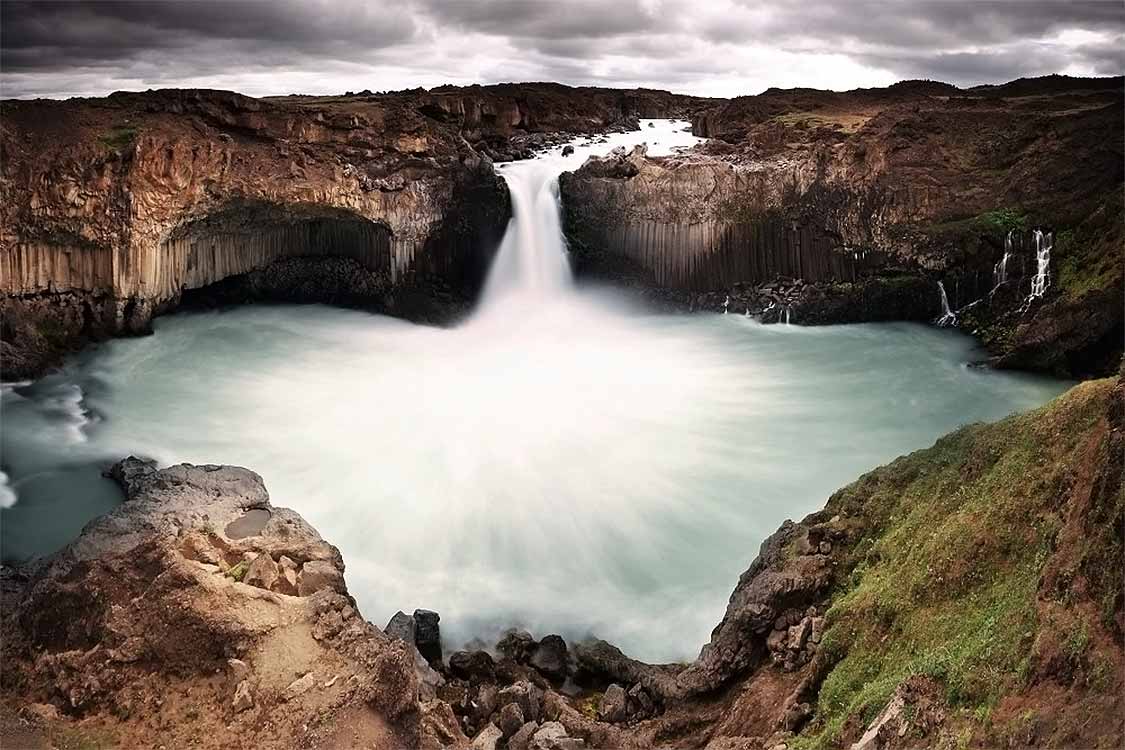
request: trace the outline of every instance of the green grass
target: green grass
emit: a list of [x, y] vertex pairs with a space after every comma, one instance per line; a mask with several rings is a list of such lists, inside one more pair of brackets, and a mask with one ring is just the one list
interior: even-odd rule
[[1009, 231], [1026, 229], [1028, 225], [1027, 216], [1020, 210], [1011, 207], [992, 210], [974, 216], [937, 222], [921, 227], [925, 233], [935, 237], [949, 239], [964, 236], [988, 235], [1001, 240]]
[[233, 580], [241, 582], [247, 573], [249, 567], [249, 563], [243, 560], [233, 566], [226, 571], [225, 575], [233, 579]]
[[1061, 231], [1057, 234], [1052, 254], [1057, 260], [1056, 272], [1058, 284], [1064, 295], [1073, 300], [1077, 300], [1092, 292], [1110, 288], [1121, 281], [1123, 258], [1120, 245], [1120, 226], [1115, 233], [1111, 231], [1103, 234], [1103, 227], [1088, 229], [1084, 227]]
[[[839, 659], [821, 686], [815, 721], [798, 740], [798, 748], [836, 747], [846, 725], [867, 724], [880, 712], [900, 682], [913, 675], [930, 676], [943, 687], [950, 710], [987, 718], [1001, 697], [1026, 686], [1039, 625], [1036, 603], [1041, 572], [1051, 552], [1061, 523], [1056, 506], [1078, 443], [1103, 414], [1110, 380], [1082, 384], [1040, 410], [989, 425], [970, 425], [939, 440], [932, 448], [903, 457], [835, 494], [828, 507], [868, 520], [867, 534], [852, 548], [847, 564], [852, 572], [829, 609], [822, 649]], [[1087, 630], [1077, 630], [1065, 648], [1084, 654], [1091, 638]]]
[[129, 147], [136, 138], [138, 131], [136, 127], [129, 125], [119, 125], [114, 127], [100, 137], [99, 140], [103, 145], [112, 150], [123, 150]]
[[1026, 215], [1014, 208], [1002, 208], [983, 213], [976, 218], [977, 225], [986, 230], [998, 234], [1005, 234], [1009, 231], [1022, 230], [1027, 229], [1027, 219]]

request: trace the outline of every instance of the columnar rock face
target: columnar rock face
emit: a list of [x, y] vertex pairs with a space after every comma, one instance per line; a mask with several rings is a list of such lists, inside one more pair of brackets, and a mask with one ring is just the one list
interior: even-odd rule
[[[251, 98], [222, 91], [178, 90], [115, 94], [104, 99], [6, 102], [0, 124], [0, 220], [0, 288], [5, 378], [35, 375], [58, 353], [85, 339], [147, 331], [153, 314], [177, 306], [182, 294], [236, 277], [254, 276], [226, 297], [229, 302], [249, 293], [317, 301], [343, 300], [410, 317], [437, 319], [456, 312], [416, 303], [437, 287], [464, 305], [479, 287], [509, 215], [506, 189], [490, 165], [489, 153], [524, 156], [546, 134], [585, 133], [635, 127], [637, 115], [687, 116], [713, 101], [646, 90], [573, 89], [551, 83], [324, 97]], [[346, 258], [352, 265], [297, 262], [309, 258]]]
[[[560, 180], [567, 232], [580, 271], [629, 277], [644, 284], [698, 292], [730, 290], [737, 285], [756, 285], [779, 276], [844, 285], [869, 276], [905, 273], [930, 280], [933, 299], [938, 300], [937, 281], [943, 280], [955, 310], [988, 297], [994, 287], [994, 271], [1008, 249], [1014, 253], [1004, 299], [977, 305], [971, 330], [981, 330], [999, 355], [1032, 346], [1033, 332], [1050, 329], [1059, 354], [1045, 357], [1044, 341], [1034, 340], [1034, 352], [1013, 359], [1039, 369], [1074, 372], [1111, 370], [1120, 351], [1122, 311], [1109, 312], [1099, 299], [1122, 294], [1121, 210], [1125, 126], [1121, 79], [1065, 79], [1056, 77], [963, 91], [943, 84], [909, 82], [883, 89], [838, 93], [807, 90], [777, 91], [733, 100], [699, 112], [693, 119], [694, 133], [714, 139], [687, 154], [651, 159], [640, 150], [591, 162]], [[1032, 230], [1054, 233], [1049, 293], [1026, 304], [1037, 267]], [[1089, 311], [1079, 353], [1069, 343], [1077, 332], [1075, 307]]]
[[[182, 293], [295, 256], [333, 255], [354, 259], [370, 273], [380, 293], [411, 286], [432, 276], [470, 288], [479, 283], [507, 216], [506, 191], [488, 163], [453, 131], [418, 112], [409, 98], [341, 102], [267, 101], [214, 91], [162, 91], [143, 94], [117, 94], [102, 100], [6, 102], [2, 124], [3, 170], [1, 186], [4, 233], [0, 240], [0, 271], [8, 345], [39, 336], [62, 338], [144, 330], [154, 312], [176, 304]], [[7, 356], [6, 372], [35, 369], [34, 352], [23, 369], [18, 357]], [[375, 301], [394, 311], [389, 299]]]
[[648, 159], [643, 145], [628, 154], [620, 153], [589, 163], [575, 174], [566, 173], [561, 180], [570, 235], [580, 243], [579, 254], [588, 247], [622, 256], [661, 286], [700, 291], [719, 290], [739, 282], [761, 283], [781, 275], [810, 281], [855, 279], [859, 270], [873, 264], [873, 259], [860, 260], [858, 252], [842, 252], [838, 237], [812, 223], [788, 218], [777, 208], [786, 204], [791, 186], [778, 180], [774, 172], [736, 168], [727, 161], [702, 157]]

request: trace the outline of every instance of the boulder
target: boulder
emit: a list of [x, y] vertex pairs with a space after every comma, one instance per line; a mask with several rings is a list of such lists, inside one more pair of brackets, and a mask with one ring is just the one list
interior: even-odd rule
[[562, 155], [565, 156], [573, 154], [575, 150], [573, 145], [568, 144], [563, 147], [562, 151]]
[[535, 669], [549, 679], [560, 682], [565, 680], [568, 672], [568, 652], [566, 643], [561, 636], [552, 634], [544, 637], [537, 645], [531, 655], [529, 662]]
[[413, 617], [399, 610], [390, 620], [384, 630], [385, 634], [391, 638], [401, 640], [411, 645], [415, 645], [415, 622]]
[[333, 563], [326, 560], [311, 560], [303, 564], [297, 576], [297, 588], [299, 597], [310, 596], [319, 591], [327, 589], [340, 593], [346, 591], [342, 573]]
[[565, 727], [560, 723], [552, 721], [544, 724], [533, 734], [529, 749], [534, 750], [580, 750], [585, 747], [585, 741], [567, 736]]
[[268, 553], [259, 553], [250, 563], [242, 580], [246, 584], [269, 590], [273, 589], [280, 576], [278, 565]]
[[250, 668], [247, 663], [238, 659], [232, 658], [227, 660], [228, 667], [233, 681], [236, 685], [248, 677], [250, 673]]
[[543, 693], [538, 687], [528, 681], [521, 681], [500, 690], [498, 696], [499, 705], [502, 707], [510, 703], [517, 703], [526, 721], [536, 722], [540, 719], [543, 699]]
[[509, 630], [496, 645], [497, 651], [502, 657], [518, 663], [526, 663], [530, 658], [536, 644], [531, 634], [524, 630]]
[[415, 644], [419, 651], [426, 660], [431, 663], [442, 661], [443, 655], [439, 623], [440, 617], [438, 613], [428, 610], [416, 609], [413, 615], [415, 626]]
[[812, 643], [819, 644], [823, 636], [825, 628], [825, 617], [812, 617], [809, 639]]
[[529, 750], [533, 735], [539, 729], [539, 725], [534, 722], [527, 722], [513, 735], [508, 740], [508, 750]]
[[806, 617], [797, 624], [788, 629], [787, 638], [787, 647], [793, 651], [798, 651], [803, 648], [811, 631], [811, 618]]
[[315, 684], [315, 678], [312, 672], [308, 672], [302, 676], [292, 681], [286, 688], [282, 696], [282, 701], [287, 702], [294, 700], [310, 690]]
[[475, 727], [482, 726], [489, 721], [491, 716], [501, 707], [498, 688], [491, 684], [483, 684], [468, 693], [466, 697], [468, 702], [465, 715], [470, 726]]
[[634, 718], [645, 718], [650, 717], [656, 714], [657, 710], [656, 704], [648, 692], [642, 685], [638, 683], [628, 690], [628, 714]]
[[626, 691], [620, 685], [611, 684], [606, 690], [601, 699], [598, 709], [598, 718], [604, 721], [613, 723], [623, 721], [627, 718], [628, 702]]
[[253, 707], [254, 701], [249, 682], [250, 681], [244, 680], [237, 685], [232, 702], [232, 707], [235, 713], [239, 713]]
[[454, 676], [476, 683], [493, 678], [495, 674], [495, 665], [491, 656], [486, 651], [479, 650], [475, 651], [458, 651], [451, 655], [449, 661], [449, 669]]
[[281, 555], [278, 561], [279, 578], [274, 590], [287, 595], [298, 595], [298, 590], [297, 583], [299, 567], [289, 556]]
[[523, 712], [518, 703], [514, 702], [506, 705], [501, 708], [498, 720], [499, 726], [505, 738], [513, 737], [525, 724], [525, 718]]
[[481, 730], [473, 740], [471, 744], [472, 750], [495, 750], [498, 742], [502, 739], [502, 731], [494, 724], [489, 723]]

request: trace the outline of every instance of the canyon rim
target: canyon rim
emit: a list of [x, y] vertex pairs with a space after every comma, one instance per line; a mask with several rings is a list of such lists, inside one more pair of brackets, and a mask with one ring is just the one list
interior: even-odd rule
[[0, 636], [0, 746], [7, 748], [692, 748], [750, 750], [949, 748], [1120, 748], [1125, 741], [1125, 246], [1125, 11], [1119, 2], [686, 3], [299, 2], [0, 3]]

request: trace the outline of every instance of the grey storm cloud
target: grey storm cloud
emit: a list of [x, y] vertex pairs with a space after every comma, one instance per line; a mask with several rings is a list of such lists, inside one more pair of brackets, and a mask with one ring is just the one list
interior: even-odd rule
[[884, 84], [900, 78], [930, 78], [966, 85], [1051, 73], [1120, 75], [1125, 64], [1125, 5], [1119, 0], [769, 0], [245, 0], [37, 1], [0, 0], [0, 85], [4, 96], [98, 95], [122, 88], [209, 86], [239, 89], [255, 95], [293, 91], [332, 93], [352, 89], [520, 80], [557, 80], [570, 84], [644, 85], [718, 95], [752, 93], [772, 85], [838, 88]]

